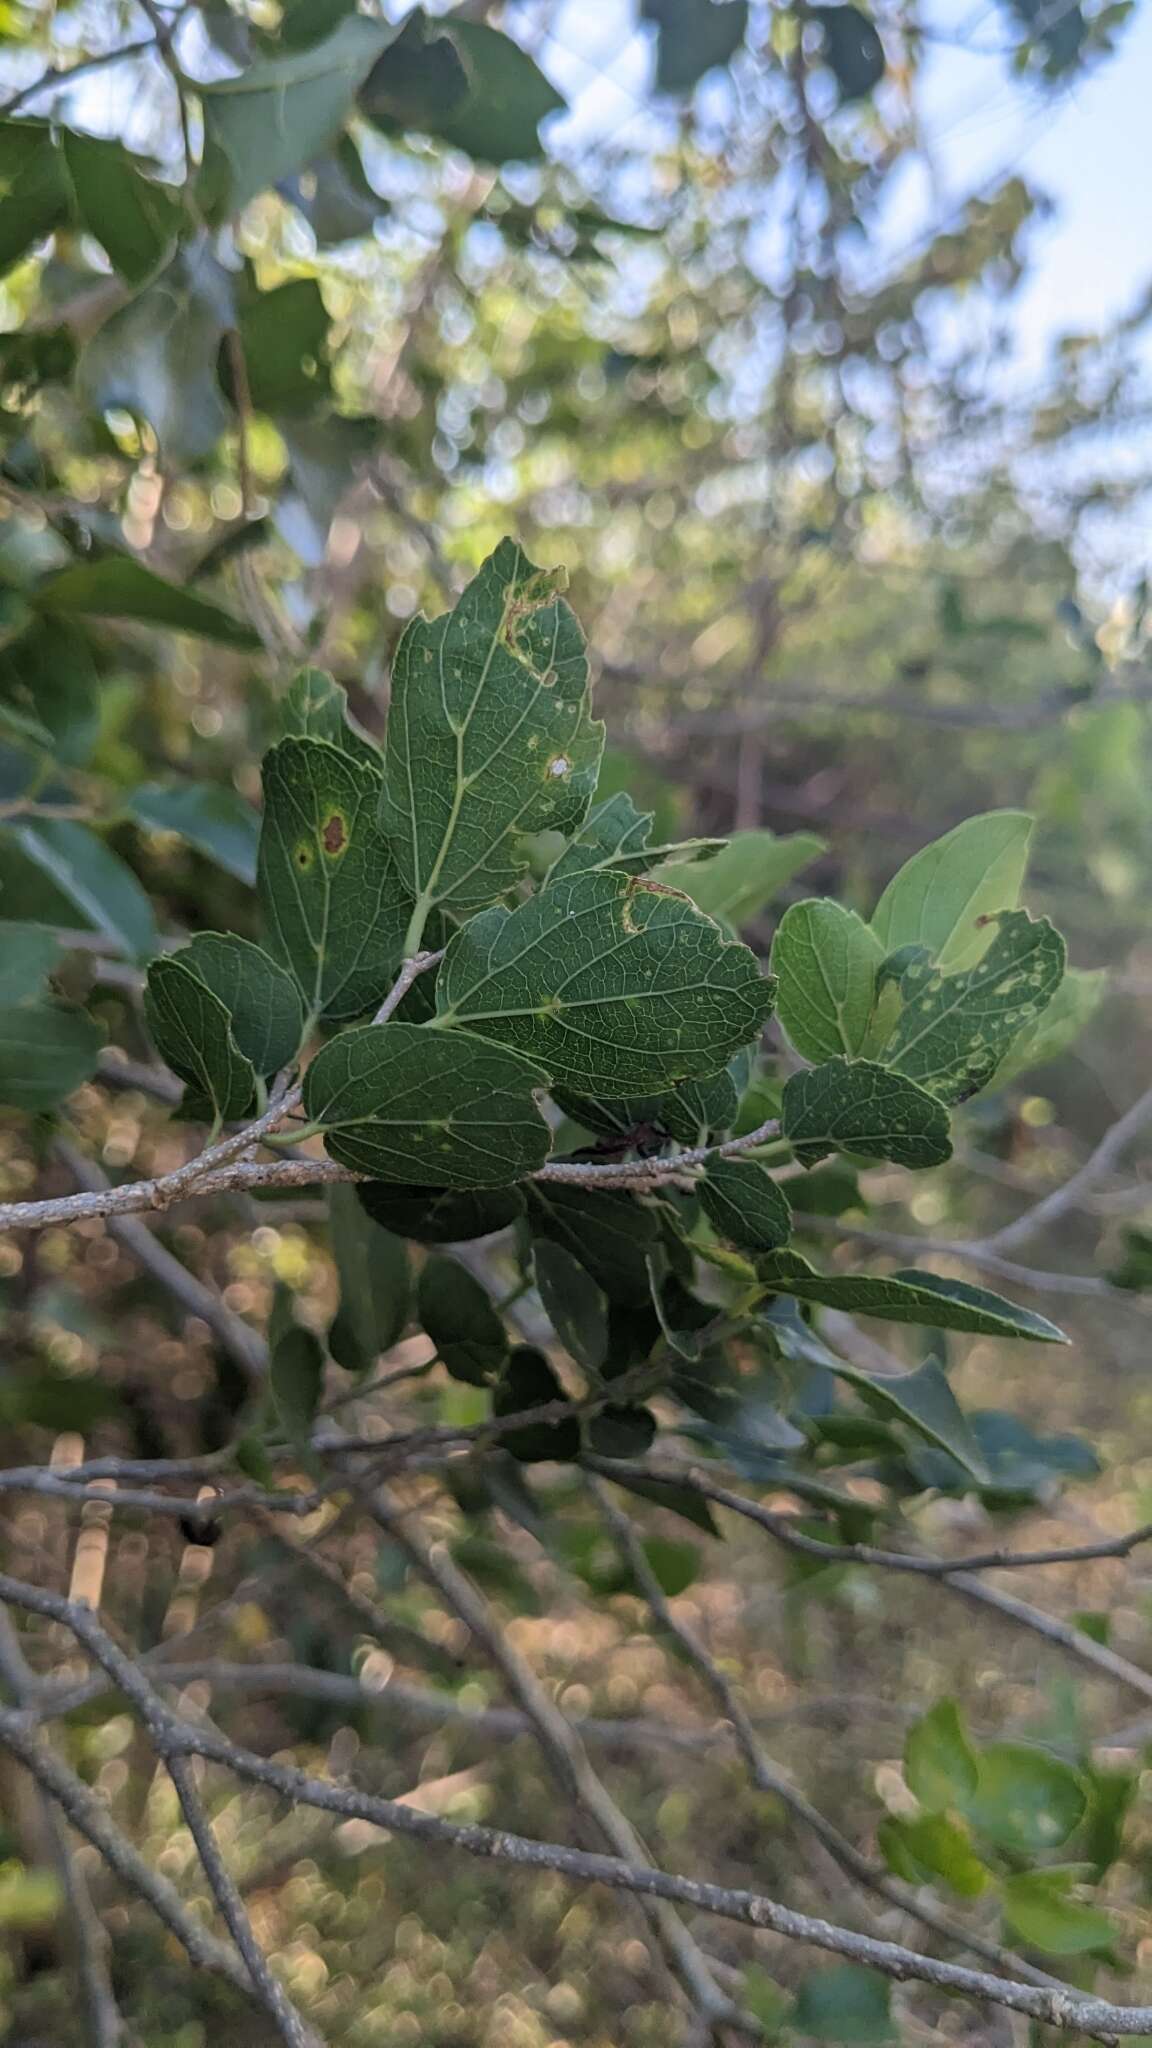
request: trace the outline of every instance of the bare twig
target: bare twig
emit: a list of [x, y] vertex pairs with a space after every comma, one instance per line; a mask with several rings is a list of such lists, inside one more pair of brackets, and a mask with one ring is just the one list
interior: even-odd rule
[[1066, 1210], [1078, 1204], [1082, 1197], [1112, 1170], [1128, 1146], [1152, 1119], [1152, 1091], [1151, 1087], [1109, 1128], [1087, 1160], [1062, 1185], [1034, 1204], [1021, 1215], [983, 1241], [981, 1250], [1001, 1252], [1028, 1239], [1060, 1217]]

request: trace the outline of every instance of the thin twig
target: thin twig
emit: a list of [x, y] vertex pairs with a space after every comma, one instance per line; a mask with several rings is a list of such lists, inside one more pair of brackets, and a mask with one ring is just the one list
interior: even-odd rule
[[1024, 1241], [1053, 1222], [1110, 1172], [1131, 1142], [1152, 1119], [1152, 1088], [1148, 1088], [1106, 1132], [1087, 1160], [1063, 1184], [983, 1241], [981, 1250], [1001, 1252]]

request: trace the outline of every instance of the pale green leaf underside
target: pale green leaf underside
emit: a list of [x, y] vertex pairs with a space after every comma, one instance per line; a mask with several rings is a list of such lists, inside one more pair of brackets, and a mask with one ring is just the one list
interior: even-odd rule
[[488, 904], [518, 882], [528, 865], [522, 839], [551, 829], [570, 835], [583, 821], [596, 785], [604, 728], [589, 715], [587, 658], [583, 637], [571, 609], [558, 597], [562, 574], [536, 570], [513, 542], [503, 541], [449, 613], [432, 622], [419, 618], [405, 630], [394, 660], [381, 817], [407, 888], [418, 901], [418, 923], [438, 903], [462, 912]]
[[799, 833], [780, 837], [763, 828], [735, 833], [723, 849], [702, 865], [675, 860], [660, 870], [658, 880], [686, 892], [704, 912], [736, 927], [751, 920], [772, 901], [784, 884], [823, 850], [825, 842], [811, 833]]
[[757, 1036], [772, 1006], [773, 986], [747, 948], [729, 939], [685, 897], [648, 881], [592, 872], [556, 882], [513, 912], [496, 907], [475, 918], [452, 939], [437, 981], [438, 1025], [466, 1025], [537, 1060], [560, 1085], [593, 1095], [660, 1092], [691, 1078], [714, 1074], [734, 1052]]
[[757, 1270], [774, 1291], [826, 1306], [892, 1321], [978, 1334], [1053, 1343], [1066, 1343], [1068, 1339], [1051, 1321], [988, 1290], [929, 1273], [909, 1271], [888, 1276], [820, 1274], [799, 1254], [781, 1251], [761, 1261]]
[[1005, 810], [975, 816], [923, 849], [901, 868], [881, 896], [871, 924], [885, 956], [911, 944], [926, 946], [935, 963], [950, 973], [973, 965], [987, 948], [989, 933], [982, 920], [1018, 906], [1034, 820], [1027, 813]]
[[271, 749], [264, 762], [265, 805], [258, 868], [258, 885], [270, 951], [288, 968], [301, 991], [307, 1015], [341, 1021], [361, 1016], [381, 1000], [395, 979], [411, 908], [377, 819], [381, 778], [372, 769], [321, 738], [288, 738]]
[[156, 959], [149, 969], [144, 1002], [149, 1030], [160, 1054], [187, 1087], [185, 1112], [195, 1116], [206, 1114], [221, 1122], [243, 1117], [252, 1105], [256, 1082], [254, 1066], [239, 1049], [232, 1031], [228, 1007], [177, 954]]
[[908, 1076], [930, 1092], [950, 1101], [966, 1099], [986, 1084], [1019, 1035], [1033, 1027], [1060, 985], [1065, 969], [1065, 942], [1046, 919], [1032, 920], [1025, 911], [1009, 911], [994, 919], [995, 935], [977, 965], [948, 975], [924, 960], [907, 968], [899, 983], [903, 1007], [891, 1038], [883, 1050], [883, 1064]]
[[951, 1154], [948, 1112], [942, 1103], [917, 1085], [875, 1063], [837, 1058], [790, 1077], [783, 1091], [781, 1127], [801, 1164], [811, 1167], [836, 1149], [884, 1159], [912, 1168], [925, 1168], [944, 1162]]
[[507, 1185], [537, 1169], [546, 1159], [551, 1135], [534, 1096], [548, 1084], [545, 1072], [518, 1054], [467, 1033], [439, 1033], [422, 1026], [392, 1022], [358, 1027], [340, 1034], [321, 1050], [305, 1074], [304, 1097], [308, 1118], [324, 1127], [327, 1151], [337, 1161], [374, 1179], [424, 1187], [476, 1188]]
[[228, 1010], [235, 1045], [262, 1078], [270, 1078], [295, 1058], [303, 1035], [305, 1018], [300, 992], [290, 975], [259, 947], [233, 934], [201, 933], [171, 958], [192, 971]]
[[876, 976], [885, 956], [880, 942], [853, 910], [820, 898], [791, 905], [781, 921], [772, 948], [772, 965], [778, 979], [778, 1013], [791, 1044], [809, 1061], [829, 1060], [839, 1054], [856, 1055], [864, 1048], [876, 994]]

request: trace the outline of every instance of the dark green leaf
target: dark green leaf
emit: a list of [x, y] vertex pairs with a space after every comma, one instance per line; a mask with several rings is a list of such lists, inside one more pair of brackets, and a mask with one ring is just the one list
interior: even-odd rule
[[58, 762], [73, 767], [86, 767], [100, 730], [100, 679], [88, 633], [67, 623], [31, 616], [31, 624], [0, 652], [0, 719], [8, 712], [30, 719], [27, 737], [33, 738], [36, 723], [44, 728], [42, 737]]
[[655, 85], [658, 92], [680, 95], [690, 93], [709, 70], [729, 64], [744, 41], [748, 22], [747, 0], [642, 0], [641, 20], [657, 24], [657, 41]]
[[885, 956], [910, 945], [925, 946], [933, 962], [948, 974], [974, 965], [986, 949], [992, 932], [986, 920], [1018, 906], [1034, 820], [1018, 811], [996, 811], [970, 818], [916, 854], [898, 872], [880, 898], [871, 925]]
[[310, 1015], [341, 1021], [362, 1015], [382, 999], [396, 977], [410, 909], [387, 844], [376, 824], [380, 782], [374, 770], [324, 740], [291, 738], [272, 748], [263, 761], [265, 804], [258, 863], [258, 885], [271, 949], [295, 976]]
[[439, 903], [463, 912], [492, 902], [522, 878], [528, 862], [520, 838], [549, 830], [569, 832], [580, 826], [595, 787], [604, 731], [588, 709], [588, 663], [581, 629], [560, 596], [564, 572], [536, 570], [513, 542], [503, 541], [449, 613], [430, 623], [419, 617], [406, 628], [394, 659], [382, 816], [406, 886], [417, 901], [412, 940], [418, 939], [428, 913]]
[[703, 863], [674, 862], [661, 870], [657, 879], [684, 892], [707, 914], [737, 928], [752, 921], [775, 897], [788, 880], [824, 850], [825, 842], [812, 834], [800, 833], [780, 837], [766, 830], [751, 830], [735, 833], [723, 850]]
[[799, 1162], [808, 1167], [837, 1149], [871, 1157], [887, 1158], [907, 1167], [924, 1168], [947, 1161], [952, 1151], [948, 1114], [943, 1104], [919, 1086], [873, 1062], [835, 1058], [789, 1077], [783, 1092], [781, 1124]]
[[324, 1127], [327, 1151], [341, 1163], [372, 1178], [412, 1184], [468, 1188], [505, 1186], [538, 1168], [547, 1156], [550, 1134], [534, 1097], [547, 1083], [541, 1071], [519, 1055], [468, 1034], [436, 1034], [421, 1026], [392, 1022], [379, 1026], [367, 1025], [344, 1032], [321, 1050], [305, 1075], [305, 1105], [310, 1118]]
[[818, 1274], [798, 1253], [780, 1252], [759, 1261], [758, 1272], [776, 1291], [833, 1307], [896, 1321], [979, 1334], [1065, 1344], [1068, 1337], [1045, 1318], [1008, 1301], [989, 1290], [918, 1270], [886, 1276]]
[[595, 806], [576, 836], [551, 865], [546, 878], [549, 883], [579, 873], [608, 870], [626, 874], [641, 874], [679, 854], [687, 860], [708, 859], [725, 847], [725, 841], [702, 839], [670, 846], [649, 846], [653, 814], [640, 812], [626, 792], [618, 792]]
[[463, 1242], [490, 1235], [517, 1221], [524, 1211], [524, 1197], [518, 1188], [483, 1190], [458, 1190], [363, 1182], [356, 1185], [356, 1195], [372, 1219], [399, 1236], [427, 1245]]
[[536, 1282], [543, 1306], [561, 1343], [580, 1363], [597, 1370], [603, 1366], [608, 1355], [608, 1298], [590, 1274], [563, 1245], [543, 1237], [534, 1244], [533, 1261]]
[[310, 1435], [323, 1389], [325, 1363], [322, 1347], [313, 1332], [294, 1324], [280, 1332], [271, 1349], [269, 1383], [278, 1418], [287, 1436], [295, 1443], [306, 1443]]
[[41, 818], [12, 826], [12, 836], [19, 848], [73, 905], [81, 923], [107, 935], [130, 957], [145, 958], [154, 951], [158, 941], [151, 905], [132, 871], [88, 827], [69, 819]]
[[36, 923], [0, 919], [0, 1005], [11, 1006], [25, 1001], [40, 992], [49, 973], [58, 959], [60, 949], [59, 938], [50, 927]]
[[830, 900], [811, 900], [791, 905], [780, 922], [772, 948], [772, 965], [778, 980], [779, 1018], [791, 1042], [804, 1058], [817, 1063], [841, 1055], [855, 1056], [864, 1049], [876, 994], [877, 974], [885, 955], [872, 930], [852, 911]]
[[988, 1745], [979, 1754], [977, 1787], [963, 1808], [978, 1832], [1003, 1849], [1028, 1858], [1054, 1850], [1067, 1839], [1084, 1816], [1087, 1803], [1084, 1781], [1070, 1765], [1044, 1751], [1016, 1743], [1004, 1742]]
[[145, 994], [145, 1013], [154, 1044], [175, 1073], [186, 1083], [185, 1114], [198, 1118], [206, 1113], [219, 1124], [245, 1116], [253, 1104], [256, 1080], [254, 1067], [237, 1047], [227, 1006], [178, 955], [167, 955], [151, 962]]
[[948, 975], [922, 960], [912, 963], [900, 978], [900, 993], [904, 1005], [894, 1032], [883, 1052], [884, 1062], [947, 1101], [962, 1100], [986, 1085], [1021, 1033], [1031, 1030], [1059, 987], [1065, 968], [1065, 942], [1046, 919], [1032, 920], [1024, 910], [998, 914], [996, 935], [977, 965]]
[[488, 1384], [502, 1371], [509, 1352], [504, 1326], [481, 1282], [455, 1260], [438, 1256], [426, 1260], [418, 1282], [418, 1313], [422, 1325], [453, 1378], [479, 1387]]
[[418, 40], [410, 30], [378, 64], [360, 97], [361, 112], [379, 125], [416, 128], [482, 161], [496, 164], [537, 158], [544, 152], [538, 132], [540, 122], [567, 104], [528, 54], [498, 29], [454, 15], [438, 26], [447, 29], [447, 35], [424, 33]]
[[260, 646], [256, 633], [213, 603], [156, 575], [141, 563], [124, 556], [108, 556], [99, 562], [79, 563], [42, 582], [34, 595], [38, 609], [51, 616], [87, 616], [132, 620], [198, 636], [247, 650]]
[[656, 1420], [647, 1408], [630, 1405], [609, 1405], [588, 1419], [585, 1432], [588, 1449], [603, 1458], [627, 1460], [642, 1457], [651, 1446], [656, 1434]]
[[285, 737], [321, 739], [338, 748], [360, 764], [368, 766], [378, 775], [382, 772], [382, 757], [378, 748], [349, 716], [347, 692], [326, 671], [310, 668], [302, 671], [294, 679], [284, 699], [281, 714], [281, 728]]
[[979, 1762], [970, 1742], [957, 1705], [952, 1699], [941, 1699], [910, 1729], [904, 1748], [904, 1775], [909, 1788], [929, 1814], [966, 1805], [978, 1788]]
[[690, 1485], [633, 1475], [626, 1478], [613, 1474], [614, 1483], [626, 1490], [652, 1502], [683, 1518], [713, 1537], [719, 1538], [721, 1532], [707, 1503]]
[[773, 986], [747, 948], [728, 939], [683, 896], [641, 879], [594, 872], [554, 883], [511, 913], [497, 906], [473, 919], [452, 940], [436, 986], [439, 1023], [469, 1025], [540, 1060], [556, 1082], [584, 1093], [608, 1096], [655, 1092], [713, 1072], [733, 1053], [757, 1035], [772, 1007]]
[[750, 1158], [712, 1159], [698, 1188], [702, 1208], [720, 1236], [743, 1248], [760, 1252], [775, 1251], [788, 1243], [792, 1228], [792, 1212], [786, 1193], [772, 1177], [766, 1166]]
[[232, 1033], [239, 1051], [250, 1061], [258, 1076], [269, 1079], [294, 1060], [304, 1034], [304, 1017], [299, 992], [290, 977], [259, 947], [232, 934], [202, 933], [170, 957], [192, 971], [224, 1005], [230, 1016]]
[[850, 1964], [825, 1965], [802, 1980], [790, 2018], [791, 2031], [817, 2040], [857, 2044], [884, 2044], [899, 2039], [891, 2014], [889, 1981], [875, 1972]]
[[[317, 281], [311, 278], [295, 278], [264, 292], [251, 291], [241, 310], [239, 330], [251, 402], [257, 410], [276, 416], [312, 413], [332, 395], [328, 359], [329, 316]], [[225, 389], [230, 390], [229, 360], [226, 349], [222, 358]]]
[[339, 1310], [329, 1330], [329, 1349], [336, 1362], [357, 1375], [368, 1371], [379, 1356], [392, 1348], [402, 1337], [409, 1318], [411, 1291], [407, 1253], [403, 1240], [377, 1224], [357, 1198], [359, 1190], [349, 1184], [332, 1186], [328, 1192], [330, 1235], [340, 1288]]
[[35, 244], [67, 221], [69, 210], [69, 189], [48, 121], [4, 120], [0, 126], [0, 275], [13, 267]]
[[68, 1009], [52, 1002], [0, 1006], [0, 1102], [28, 1111], [48, 1112], [92, 1075], [105, 1034], [83, 1010]]
[[[502, 1418], [564, 1399], [564, 1390], [545, 1356], [533, 1349], [521, 1346], [512, 1352], [502, 1377], [493, 1393], [493, 1415]], [[580, 1455], [581, 1431], [577, 1417], [565, 1417], [556, 1421], [530, 1424], [501, 1436], [503, 1447], [520, 1462], [573, 1461]]]
[[897, 1417], [929, 1441], [939, 1445], [980, 1482], [987, 1483], [990, 1475], [977, 1441], [953, 1393], [942, 1367], [931, 1359], [913, 1373], [882, 1377], [870, 1375], [850, 1365], [837, 1365], [837, 1376], [854, 1385], [869, 1407], [882, 1414]]
[[148, 829], [177, 834], [227, 872], [248, 885], [255, 884], [260, 825], [258, 814], [239, 792], [224, 784], [185, 780], [144, 784], [131, 791], [124, 802], [132, 818]]
[[657, 1244], [658, 1228], [655, 1218], [627, 1193], [597, 1191], [556, 1183], [536, 1182], [525, 1190], [532, 1233], [563, 1246], [593, 1277], [612, 1303], [628, 1310], [648, 1301], [647, 1255]]
[[886, 66], [883, 43], [872, 21], [854, 4], [811, 7], [811, 16], [820, 23], [823, 34], [825, 59], [837, 80], [841, 103], [850, 103], [868, 96], [883, 78]]
[[142, 163], [116, 141], [80, 134], [66, 128], [59, 131], [62, 160], [71, 187], [73, 208], [80, 225], [103, 245], [115, 269], [132, 285], [141, 286], [172, 255], [184, 215], [177, 192], [146, 175]]
[[[219, 386], [215, 367], [222, 335], [235, 323], [234, 280], [205, 243], [183, 249], [153, 283], [105, 320], [82, 349], [75, 377], [80, 397], [96, 415], [118, 407], [151, 426], [167, 464], [193, 464], [209, 456], [232, 419]], [[255, 635], [233, 644], [256, 646]]]

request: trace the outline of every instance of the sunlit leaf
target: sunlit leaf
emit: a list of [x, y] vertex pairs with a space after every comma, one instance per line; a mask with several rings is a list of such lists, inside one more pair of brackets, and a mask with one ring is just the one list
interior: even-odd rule
[[1002, 1742], [986, 1746], [979, 1752], [977, 1787], [963, 1807], [976, 1830], [990, 1841], [1016, 1855], [1031, 1857], [1052, 1851], [1065, 1841], [1083, 1818], [1087, 1802], [1084, 1782], [1073, 1766], [1046, 1752], [1020, 1743]]
[[876, 979], [885, 954], [874, 934], [853, 911], [829, 900], [812, 900], [790, 905], [779, 925], [772, 948], [772, 965], [778, 980], [778, 1014], [789, 1039], [804, 1058], [815, 1062], [859, 1054], [864, 1049], [876, 995]]
[[941, 1699], [911, 1727], [904, 1748], [904, 1775], [910, 1790], [929, 1813], [964, 1806], [976, 1791], [979, 1773], [978, 1762], [955, 1700]]
[[688, 894], [702, 911], [737, 928], [752, 921], [777, 895], [786, 882], [824, 850], [825, 842], [813, 834], [799, 833], [780, 837], [763, 828], [734, 833], [723, 850], [702, 864], [674, 861], [660, 871], [657, 879]]
[[872, 919], [872, 928], [885, 956], [910, 945], [925, 946], [934, 962], [948, 973], [975, 965], [994, 934], [985, 920], [1018, 906], [1034, 820], [1026, 813], [1007, 810], [974, 816], [921, 850], [902, 867], [883, 892]]
[[883, 1062], [946, 1101], [962, 1100], [986, 1085], [1023, 1030], [1031, 1030], [1057, 991], [1065, 969], [1065, 942], [1046, 919], [1032, 920], [1025, 911], [1000, 913], [992, 942], [976, 966], [947, 975], [924, 960], [913, 961], [900, 978], [903, 1007], [893, 1035], [883, 1049]]
[[1006, 1926], [1013, 1937], [1044, 1953], [1062, 1957], [1109, 1949], [1116, 1937], [1116, 1926], [1106, 1913], [1069, 1895], [1073, 1886], [1084, 1876], [1081, 1866], [1015, 1872], [1002, 1881], [1001, 1894]]

